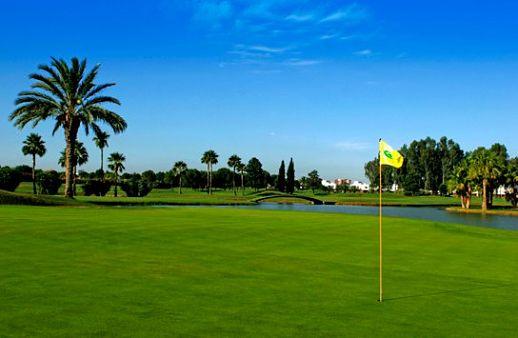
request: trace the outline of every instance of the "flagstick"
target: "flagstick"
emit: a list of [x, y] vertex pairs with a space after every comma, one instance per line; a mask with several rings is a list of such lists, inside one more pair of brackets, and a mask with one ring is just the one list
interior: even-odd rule
[[383, 302], [383, 293], [382, 272], [382, 173], [381, 156], [380, 154], [379, 165], [379, 302]]

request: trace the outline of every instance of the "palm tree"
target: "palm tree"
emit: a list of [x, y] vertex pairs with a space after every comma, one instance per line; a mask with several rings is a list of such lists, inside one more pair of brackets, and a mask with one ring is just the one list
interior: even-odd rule
[[45, 141], [42, 140], [41, 136], [35, 133], [31, 133], [26, 139], [23, 143], [22, 151], [25, 156], [32, 155], [32, 178], [33, 194], [37, 194], [36, 187], [35, 173], [36, 169], [36, 155], [42, 157], [46, 152]]
[[212, 150], [207, 150], [203, 155], [201, 159], [201, 162], [207, 165], [207, 190], [209, 194], [212, 194], [212, 167], [213, 165], [218, 163], [218, 156], [219, 156], [216, 152]]
[[101, 173], [104, 177], [103, 163], [104, 155], [104, 148], [108, 147], [109, 146], [108, 142], [108, 138], [111, 136], [109, 134], [103, 131], [98, 132], [100, 133], [96, 133], [96, 135], [93, 139], [94, 142], [96, 146], [100, 149], [101, 153], [101, 165], [100, 167]]
[[185, 162], [181, 161], [177, 161], [174, 165], [173, 169], [174, 175], [179, 177], [179, 194], [182, 194], [182, 177], [183, 173], [187, 170], [187, 165]]
[[117, 197], [119, 178], [119, 174], [125, 169], [124, 165], [124, 161], [126, 160], [125, 156], [121, 153], [115, 152], [110, 155], [108, 159], [109, 163], [108, 168], [114, 172], [115, 178], [114, 197]]
[[241, 179], [241, 185], [242, 195], [244, 196], [245, 193], [244, 188], [244, 174], [246, 166], [244, 163], [240, 162], [236, 165], [236, 170], [240, 173]]
[[233, 190], [235, 196], [237, 193], [235, 183], [236, 166], [240, 163], [241, 163], [241, 159], [238, 155], [234, 154], [235, 155], [230, 156], [227, 163], [229, 167], [233, 169], [233, 181], [232, 179], [233, 186]]
[[463, 160], [454, 170], [452, 176], [448, 182], [449, 188], [450, 190], [455, 192], [460, 198], [461, 202], [461, 207], [464, 209], [469, 209], [471, 202], [471, 193], [472, 193], [470, 181], [468, 177], [469, 165], [467, 160]]
[[501, 172], [501, 170], [497, 156], [492, 152], [482, 147], [480, 147], [473, 152], [470, 157], [470, 166], [468, 175], [470, 179], [474, 180], [482, 184], [482, 210], [485, 211], [488, 209], [488, 202], [489, 198], [488, 190], [489, 182], [498, 178]]
[[[75, 149], [75, 156], [76, 160], [74, 165], [72, 169], [73, 175], [73, 191], [75, 196], [76, 190], [77, 167], [83, 165], [87, 163], [89, 158], [89, 155], [86, 148], [82, 142], [77, 142]], [[61, 167], [66, 167], [66, 148], [61, 153], [61, 155], [58, 162]]]
[[110, 103], [118, 105], [121, 103], [116, 98], [99, 94], [115, 83], [97, 84], [95, 81], [100, 67], [99, 63], [86, 73], [87, 63], [86, 59], [81, 61], [74, 57], [69, 64], [63, 59], [52, 58], [50, 65], [41, 65], [37, 68], [44, 73], [40, 74], [34, 73], [28, 77], [36, 82], [32, 83], [31, 90], [20, 92], [15, 103], [17, 107], [9, 118], [17, 127], [22, 128], [29, 123], [35, 126], [42, 121], [50, 118], [55, 120], [53, 134], [61, 127], [64, 131], [66, 145], [65, 174], [65, 196], [73, 198], [74, 194], [73, 187], [73, 168], [76, 162], [75, 153], [78, 130], [82, 125], [87, 135], [92, 128], [96, 133], [101, 131], [99, 122], [106, 123], [116, 133], [124, 131], [127, 125], [124, 119], [116, 113], [103, 107], [103, 104]]

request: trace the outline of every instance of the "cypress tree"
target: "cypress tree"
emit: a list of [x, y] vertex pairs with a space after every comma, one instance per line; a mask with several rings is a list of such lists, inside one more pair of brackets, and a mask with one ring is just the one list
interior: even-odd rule
[[295, 177], [295, 172], [293, 160], [291, 157], [290, 160], [287, 171], [286, 186], [286, 192], [292, 194], [294, 193]]
[[277, 185], [277, 189], [282, 192], [286, 192], [286, 183], [285, 164], [283, 159], [282, 161], [279, 170], [278, 174]]

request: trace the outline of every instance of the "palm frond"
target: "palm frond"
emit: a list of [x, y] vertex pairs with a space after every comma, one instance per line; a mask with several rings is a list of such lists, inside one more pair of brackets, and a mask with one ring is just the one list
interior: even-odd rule
[[93, 82], [97, 75], [100, 65], [98, 64], [97, 63], [83, 79], [79, 86], [79, 87], [77, 92], [79, 97], [85, 97], [87, 92], [94, 86]]
[[84, 99], [87, 99], [94, 96], [95, 95], [104, 90], [117, 84], [113, 83], [105, 83], [107, 84], [93, 85], [92, 83], [92, 87], [84, 94]]
[[48, 91], [59, 98], [61, 100], [66, 101], [66, 96], [63, 90], [60, 90], [52, 80], [40, 74], [34, 73], [29, 75], [29, 78], [37, 81], [36, 83], [32, 85], [32, 88], [39, 88]]
[[38, 69], [44, 71], [50, 75], [50, 79], [53, 83], [57, 84], [58, 88], [60, 89], [62, 93], [66, 93], [66, 85], [62, 76], [62, 74], [58, 74], [55, 70], [55, 69], [47, 65], [40, 65], [39, 64]]
[[125, 120], [121, 116], [114, 112], [99, 106], [91, 106], [87, 108], [88, 113], [92, 115], [94, 121], [100, 121], [105, 123], [110, 126], [115, 133], [119, 133], [123, 131], [127, 128], [127, 124]]
[[89, 100], [84, 103], [84, 106], [88, 106], [100, 104], [105, 103], [112, 103], [118, 105], [120, 105], [120, 101], [117, 99], [113, 97], [109, 96], [98, 96]]

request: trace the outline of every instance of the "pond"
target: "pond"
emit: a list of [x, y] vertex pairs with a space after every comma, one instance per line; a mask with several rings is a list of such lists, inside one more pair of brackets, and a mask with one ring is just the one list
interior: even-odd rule
[[[383, 206], [383, 215], [388, 216], [428, 220], [461, 224], [475, 226], [489, 227], [510, 230], [518, 230], [518, 217], [509, 216], [471, 214], [453, 213], [441, 208], [433, 207], [397, 207]], [[378, 206], [359, 206], [337, 205], [319, 205], [297, 204], [260, 203], [253, 206], [235, 206], [239, 208], [271, 210], [283, 210], [298, 211], [321, 212], [339, 213], [365, 215], [378, 215]]]

